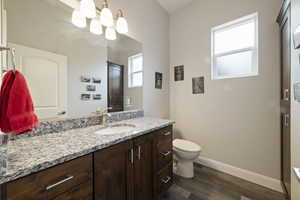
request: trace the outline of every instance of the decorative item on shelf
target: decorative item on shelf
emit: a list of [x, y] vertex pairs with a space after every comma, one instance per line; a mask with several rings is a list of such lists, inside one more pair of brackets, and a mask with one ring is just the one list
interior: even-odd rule
[[103, 5], [101, 9], [96, 7], [94, 0], [81, 0], [79, 8], [75, 8], [72, 15], [72, 23], [76, 26], [80, 28], [85, 28], [87, 24], [86, 18], [91, 19], [90, 28], [90, 32], [97, 35], [101, 35], [103, 32], [103, 28], [102, 26], [106, 27], [105, 34], [105, 38], [108, 40], [113, 40], [117, 39], [116, 29], [119, 34], [124, 34], [128, 33], [128, 24], [121, 9], [118, 10], [116, 18], [116, 26], [114, 26], [114, 18], [112, 13], [108, 6], [107, 0], [103, 0]]
[[101, 100], [102, 99], [102, 95], [100, 94], [94, 94], [93, 96], [93, 100]]
[[92, 92], [96, 91], [96, 86], [94, 85], [87, 85], [86, 88], [87, 91], [91, 91]]
[[294, 41], [294, 48], [296, 49], [300, 48], [300, 24], [296, 29], [294, 33], [294, 37], [293, 35]]
[[162, 73], [156, 72], [155, 75], [155, 88], [158, 89], [162, 89], [162, 81], [163, 77]]
[[81, 94], [81, 100], [84, 101], [89, 101], [91, 97], [91, 95], [89, 94]]
[[81, 79], [81, 82], [87, 83], [91, 82], [91, 78], [87, 76], [81, 76], [80, 81]]
[[101, 82], [101, 78], [99, 78], [93, 77], [93, 83], [98, 84], [102, 83]]
[[184, 79], [184, 65], [179, 65], [181, 66], [175, 66], [174, 69], [174, 80], [177, 81], [183, 81]]
[[197, 78], [192, 78], [192, 86], [193, 94], [203, 94], [204, 92], [204, 77], [195, 77]]

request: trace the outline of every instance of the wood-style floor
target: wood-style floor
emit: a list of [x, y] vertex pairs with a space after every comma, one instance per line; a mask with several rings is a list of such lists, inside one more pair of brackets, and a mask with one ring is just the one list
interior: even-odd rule
[[282, 194], [271, 190], [266, 188], [226, 174], [220, 172], [209, 168], [197, 165], [195, 167], [195, 177], [192, 179], [186, 179], [175, 176], [175, 184], [171, 188], [167, 194], [163, 196], [162, 200], [285, 200], [285, 196]]

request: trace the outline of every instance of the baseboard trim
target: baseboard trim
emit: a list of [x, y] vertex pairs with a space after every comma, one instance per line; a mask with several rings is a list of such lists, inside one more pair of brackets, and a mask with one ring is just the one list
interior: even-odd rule
[[272, 178], [256, 173], [243, 169], [236, 167], [217, 161], [207, 158], [201, 156], [195, 161], [198, 163], [202, 165], [231, 175], [245, 180], [254, 183], [268, 188], [281, 193], [284, 193], [283, 189], [281, 185], [281, 181], [276, 179]]

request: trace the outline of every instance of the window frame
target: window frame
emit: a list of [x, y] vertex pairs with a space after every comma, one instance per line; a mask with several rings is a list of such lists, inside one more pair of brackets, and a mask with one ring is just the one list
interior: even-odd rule
[[[144, 82], [143, 71], [144, 62], [143, 55], [142, 53], [138, 53], [128, 57], [128, 88], [134, 88], [143, 87]], [[142, 57], [142, 69], [139, 71], [132, 72], [132, 60], [137, 57]], [[135, 74], [139, 74], [141, 73], [142, 75], [142, 81], [141, 85], [133, 85], [133, 75]]]
[[[257, 12], [237, 19], [221, 25], [212, 28], [211, 31], [211, 76], [212, 80], [226, 79], [235, 78], [239, 78], [246, 77], [255, 76], [259, 75], [259, 31], [259, 19], [258, 21], [259, 16]], [[254, 21], [255, 25], [255, 33], [254, 31], [255, 37], [254, 46], [249, 46], [247, 47], [234, 50], [227, 51], [222, 53], [215, 53], [215, 33], [219, 32], [220, 31], [224, 31], [237, 27], [241, 26], [250, 22], [250, 21]], [[248, 52], [250, 51], [253, 53], [252, 58], [252, 68], [251, 73], [247, 73], [238, 75], [226, 75], [224, 76], [218, 75], [218, 68], [216, 64], [216, 60], [217, 58], [225, 56], [238, 54], [239, 53]]]

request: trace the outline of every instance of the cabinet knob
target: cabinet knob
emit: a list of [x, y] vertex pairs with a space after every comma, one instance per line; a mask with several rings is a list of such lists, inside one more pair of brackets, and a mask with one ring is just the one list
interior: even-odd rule
[[167, 184], [171, 179], [171, 177], [169, 176], [166, 177], [161, 179], [161, 181], [165, 184]]

